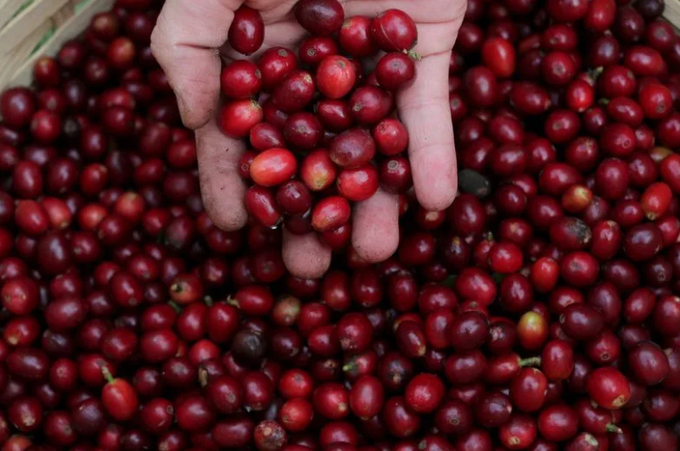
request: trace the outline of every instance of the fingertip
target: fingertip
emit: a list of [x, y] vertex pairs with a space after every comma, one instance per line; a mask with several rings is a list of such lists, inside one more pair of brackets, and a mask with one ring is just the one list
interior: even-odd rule
[[316, 234], [312, 233], [304, 235], [294, 235], [284, 229], [283, 240], [283, 260], [287, 270], [297, 277], [308, 279], [319, 279], [329, 269], [331, 261], [331, 249], [320, 242]]
[[187, 89], [180, 87], [176, 88], [176, 94], [178, 107], [183, 124], [189, 129], [196, 130], [206, 125], [217, 114], [219, 89], [219, 85], [207, 80], [202, 79], [196, 81], [194, 87]]
[[215, 225], [223, 230], [232, 231], [241, 229], [247, 224], [248, 216], [244, 202], [246, 186], [237, 170], [238, 161], [245, 148], [243, 143], [237, 140], [232, 140], [221, 133], [214, 121], [209, 121], [206, 125], [196, 131], [197, 151], [200, 186], [205, 210]]
[[414, 186], [417, 200], [422, 207], [429, 211], [442, 211], [449, 207], [453, 202], [457, 193], [457, 169], [454, 155], [452, 160], [446, 157], [446, 152], [436, 152], [443, 156], [437, 161], [431, 161], [430, 164], [413, 164], [413, 172]]
[[352, 241], [352, 246], [361, 258], [372, 263], [385, 261], [396, 252], [399, 242], [399, 226], [398, 222], [399, 212], [398, 196], [379, 190], [374, 196], [367, 200], [359, 203], [355, 208]]
[[233, 205], [229, 208], [225, 209], [223, 203], [219, 199], [207, 193], [208, 190], [203, 190], [203, 182], [201, 185], [202, 195], [204, 199], [204, 208], [214, 225], [220, 229], [226, 231], [236, 231], [241, 229], [246, 226], [248, 219], [248, 215], [244, 207]]
[[439, 211], [444, 210], [452, 203], [457, 191], [457, 168], [454, 137], [450, 108], [448, 101], [448, 66], [451, 52], [431, 56], [421, 60], [414, 83], [399, 94], [398, 101], [401, 117], [409, 133], [409, 155], [415, 192], [419, 202], [426, 210]]
[[377, 242], [360, 233], [353, 235], [352, 244], [360, 258], [369, 263], [377, 263], [385, 261], [393, 255], [396, 251], [399, 243], [398, 234], [393, 236], [391, 239], [387, 239]]

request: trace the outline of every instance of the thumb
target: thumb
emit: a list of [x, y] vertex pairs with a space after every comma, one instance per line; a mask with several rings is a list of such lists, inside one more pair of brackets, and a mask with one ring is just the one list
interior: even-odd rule
[[167, 0], [158, 18], [157, 24], [151, 36], [151, 46], [153, 54], [167, 75], [169, 83], [175, 91], [182, 120], [187, 127], [194, 129], [202, 127], [215, 115], [219, 98], [221, 61], [218, 49], [227, 41], [228, 31], [234, 16], [234, 12], [243, 1], [236, 0]]

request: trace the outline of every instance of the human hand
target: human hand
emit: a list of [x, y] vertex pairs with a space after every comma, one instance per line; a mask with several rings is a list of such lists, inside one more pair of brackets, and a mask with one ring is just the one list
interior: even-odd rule
[[[224, 136], [217, 124], [222, 60], [244, 59], [226, 44], [228, 31], [235, 12], [245, 2], [238, 0], [167, 0], [151, 37], [153, 53], [164, 70], [177, 96], [180, 112], [185, 126], [196, 130], [198, 159], [201, 190], [206, 211], [217, 226], [226, 230], [237, 230], [245, 226], [248, 216], [244, 204], [246, 185], [238, 173], [239, 158], [246, 149], [246, 143]], [[466, 0], [341, 0], [347, 17], [359, 15], [373, 17], [388, 9], [399, 9], [410, 15], [417, 24], [418, 41], [414, 51], [423, 57], [416, 65], [416, 75], [411, 84], [397, 93], [397, 105], [399, 116], [409, 132], [409, 154], [415, 191], [418, 200], [425, 209], [439, 211], [448, 207], [455, 197], [457, 186], [456, 158], [448, 97], [448, 70], [450, 54], [466, 9]], [[398, 197], [379, 189], [372, 198], [354, 205], [352, 244], [359, 256], [370, 262], [384, 261], [395, 252], [399, 242]], [[265, 24], [265, 39], [262, 48], [249, 58], [255, 58], [268, 48], [279, 46], [295, 49], [306, 33], [292, 15], [297, 0], [248, 0], [244, 4], [260, 12]], [[306, 278], [319, 278], [330, 266], [331, 251], [319, 241], [315, 233], [299, 236], [284, 231], [283, 258], [288, 270], [295, 275]]]

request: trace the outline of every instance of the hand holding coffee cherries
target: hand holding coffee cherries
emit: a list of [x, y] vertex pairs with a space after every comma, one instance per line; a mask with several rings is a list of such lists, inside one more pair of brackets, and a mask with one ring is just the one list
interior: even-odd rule
[[[399, 240], [399, 197], [413, 185], [418, 201], [428, 210], [443, 210], [451, 204], [456, 193], [457, 173], [448, 94], [448, 70], [450, 55], [465, 10], [466, 0], [351, 0], [340, 3], [336, 0], [195, 2], [188, 0], [167, 1], [152, 37], [152, 49], [176, 92], [184, 124], [196, 130], [201, 188], [205, 206], [215, 224], [226, 230], [240, 229], [251, 219], [268, 226], [285, 226], [283, 258], [289, 270], [300, 277], [320, 277], [330, 265], [331, 251], [351, 244], [360, 258], [373, 262], [385, 260], [396, 250]], [[375, 64], [373, 73], [363, 69]]]

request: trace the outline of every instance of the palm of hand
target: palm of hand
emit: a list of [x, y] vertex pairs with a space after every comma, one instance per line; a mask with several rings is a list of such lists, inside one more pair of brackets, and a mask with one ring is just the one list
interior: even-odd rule
[[[246, 224], [248, 216], [243, 203], [246, 187], [237, 170], [240, 155], [246, 150], [244, 142], [226, 137], [218, 128], [215, 119], [219, 96], [220, 59], [244, 58], [224, 43], [235, 10], [244, 4], [260, 12], [265, 24], [264, 46], [249, 59], [256, 59], [265, 49], [281, 46], [295, 50], [306, 33], [296, 21], [292, 12], [298, 0], [213, 0], [197, 3], [192, 0], [167, 0], [152, 39], [152, 48], [177, 94], [184, 123], [196, 130], [201, 190], [206, 210], [216, 225], [226, 230], [237, 230]], [[416, 76], [410, 85], [399, 92], [396, 99], [399, 116], [409, 131], [409, 154], [416, 197], [426, 210], [443, 210], [452, 202], [457, 189], [457, 171], [448, 97], [448, 70], [450, 54], [465, 12], [467, 0], [339, 0], [343, 5], [346, 17], [361, 15], [373, 17], [388, 9], [399, 9], [409, 14], [415, 21], [418, 29], [418, 42], [414, 49], [422, 58], [416, 66]], [[352, 245], [360, 257], [372, 262], [385, 260], [394, 253], [399, 243], [398, 196], [379, 190], [372, 198], [356, 204], [353, 211]], [[309, 278], [320, 277], [330, 265], [330, 250], [323, 245], [314, 234], [297, 236], [284, 232], [283, 258], [289, 270], [297, 276]]]

